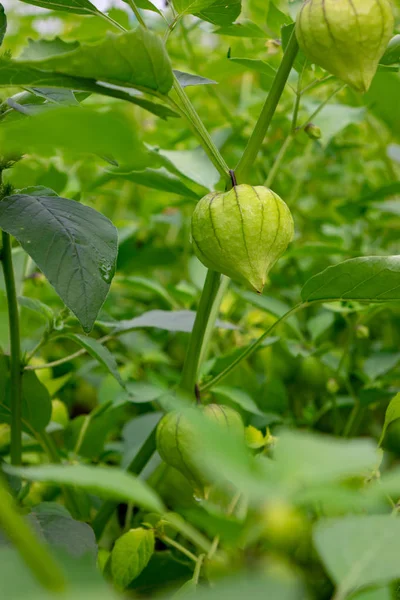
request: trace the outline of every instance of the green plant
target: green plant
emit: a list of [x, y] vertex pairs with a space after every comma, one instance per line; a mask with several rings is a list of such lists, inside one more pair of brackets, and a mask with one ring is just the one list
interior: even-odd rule
[[400, 478], [398, 466], [400, 265], [398, 239], [400, 57], [398, 39], [398, 8], [383, 1], [330, 4], [245, 0], [174, 0], [163, 8], [147, 0], [128, 0], [104, 12], [88, 0], [12, 0], [0, 5], [0, 86], [3, 91], [0, 106], [0, 213], [2, 277], [0, 281], [0, 497], [4, 515], [0, 519], [0, 589], [6, 600], [58, 598], [79, 600], [129, 597], [272, 598], [279, 600], [394, 600], [400, 575], [398, 505]]

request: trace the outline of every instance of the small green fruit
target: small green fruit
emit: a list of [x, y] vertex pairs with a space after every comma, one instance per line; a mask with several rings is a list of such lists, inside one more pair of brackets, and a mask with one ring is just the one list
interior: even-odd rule
[[66, 406], [62, 401], [58, 399], [52, 400], [52, 404], [51, 421], [60, 425], [64, 428], [68, 427], [69, 421], [69, 415], [68, 410]]
[[369, 88], [378, 66], [379, 61], [382, 56], [393, 33], [394, 19], [389, 0], [306, 0], [303, 5], [298, 15], [296, 23], [296, 33], [299, 45], [301, 49], [310, 61], [320, 66], [361, 92], [366, 92]]
[[192, 240], [195, 252], [201, 262], [208, 268], [226, 275], [231, 278], [251, 285], [256, 291], [261, 292], [265, 284], [268, 272], [285, 251], [293, 237], [294, 229], [293, 220], [288, 207], [280, 197], [268, 188], [262, 186], [238, 185], [225, 193], [214, 192], [207, 195], [198, 202], [192, 217]]
[[[175, 468], [188, 479], [197, 491], [201, 491], [211, 483], [209, 471], [203, 462], [201, 449], [204, 441], [200, 432], [196, 430], [195, 423], [190, 419], [190, 414], [182, 413], [178, 411], [172, 411], [163, 417], [157, 427], [157, 449], [162, 459], [169, 465]], [[190, 409], [194, 417], [200, 409], [207, 419], [230, 431], [234, 435], [244, 438], [244, 427], [240, 414], [230, 407], [211, 404], [203, 407]]]
[[115, 584], [119, 589], [126, 589], [132, 581], [137, 578], [147, 565], [154, 552], [155, 541], [153, 531], [148, 529], [140, 528], [136, 528], [129, 531], [121, 536], [116, 542], [111, 554], [111, 571], [113, 580]]
[[316, 125], [312, 123], [308, 123], [304, 129], [305, 133], [307, 134], [310, 139], [317, 140], [321, 138], [322, 137], [322, 133], [320, 128]]

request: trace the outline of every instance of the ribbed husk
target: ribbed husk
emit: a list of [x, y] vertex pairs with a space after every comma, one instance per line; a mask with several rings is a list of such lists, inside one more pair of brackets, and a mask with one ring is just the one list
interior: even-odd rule
[[[185, 413], [177, 411], [172, 411], [166, 414], [158, 424], [156, 438], [157, 449], [162, 459], [169, 465], [181, 472], [192, 484], [195, 489], [199, 491], [211, 483], [210, 471], [204, 461], [201, 450], [206, 442], [196, 428], [196, 414], [200, 410], [208, 420], [230, 431], [233, 435], [244, 438], [244, 428], [242, 420], [238, 412], [229, 407], [213, 404], [202, 407], [190, 409]], [[193, 422], [189, 416], [193, 410]]]
[[393, 34], [394, 20], [390, 2], [386, 0], [306, 0], [298, 15], [296, 23], [296, 33], [299, 46], [310, 61], [320, 66], [361, 92], [367, 91], [376, 72], [379, 62]]
[[293, 237], [294, 229], [293, 220], [289, 209], [282, 199], [271, 190], [262, 186], [238, 185], [226, 193], [210, 193], [200, 200], [195, 209], [192, 219], [192, 240], [195, 253], [204, 265], [231, 278], [251, 285], [256, 291], [261, 292], [264, 286], [268, 272], [284, 252]]

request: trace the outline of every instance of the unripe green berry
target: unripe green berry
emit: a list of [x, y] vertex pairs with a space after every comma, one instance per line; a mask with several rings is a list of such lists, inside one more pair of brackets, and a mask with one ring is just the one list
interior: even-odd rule
[[294, 229], [293, 220], [288, 207], [280, 197], [268, 188], [262, 186], [238, 185], [224, 193], [214, 192], [207, 195], [198, 202], [192, 217], [192, 241], [195, 252], [201, 262], [208, 268], [250, 285], [258, 292], [261, 292], [265, 284], [268, 272], [285, 251], [293, 237]]
[[356, 328], [356, 337], [359, 339], [368, 339], [370, 334], [370, 331], [368, 327], [364, 325], [358, 325]]
[[361, 92], [367, 91], [376, 72], [379, 61], [382, 56], [393, 33], [394, 21], [392, 10], [389, 0], [306, 0], [302, 6], [296, 21], [296, 33], [300, 48], [310, 61], [320, 66]]
[[212, 478], [202, 457], [202, 447], [204, 443], [202, 433], [198, 431], [195, 424], [196, 415], [200, 410], [207, 419], [235, 435], [244, 439], [244, 428], [242, 420], [238, 412], [229, 407], [211, 404], [197, 408], [193, 408], [184, 413], [177, 411], [171, 411], [160, 420], [157, 429], [157, 449], [162, 459], [169, 465], [175, 468], [189, 480], [195, 489], [199, 492], [212, 483]]
[[304, 129], [305, 133], [307, 134], [310, 139], [318, 140], [322, 137], [322, 133], [320, 128], [314, 124], [312, 123], [308, 123]]
[[338, 382], [335, 378], [331, 377], [332, 378], [329, 378], [326, 384], [326, 388], [329, 393], [333, 395], [337, 394], [340, 388], [340, 386]]
[[66, 406], [62, 401], [58, 399], [52, 400], [52, 404], [51, 421], [60, 425], [64, 428], [68, 427], [69, 419], [69, 415], [68, 410]]

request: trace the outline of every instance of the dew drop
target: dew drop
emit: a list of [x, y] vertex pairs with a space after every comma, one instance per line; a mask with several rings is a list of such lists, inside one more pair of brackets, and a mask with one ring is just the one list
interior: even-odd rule
[[109, 284], [111, 282], [114, 272], [113, 265], [110, 263], [105, 261], [101, 261], [99, 269], [100, 275], [103, 280], [104, 281]]

